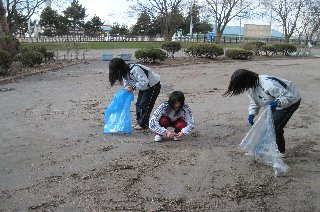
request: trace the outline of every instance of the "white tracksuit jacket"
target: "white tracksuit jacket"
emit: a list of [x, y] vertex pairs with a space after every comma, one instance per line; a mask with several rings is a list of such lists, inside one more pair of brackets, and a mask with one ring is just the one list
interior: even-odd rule
[[149, 68], [146, 66], [139, 64], [129, 64], [130, 70], [130, 74], [127, 75], [127, 78], [123, 78], [124, 86], [131, 86], [135, 91], [147, 90], [148, 88], [153, 86], [159, 82], [160, 82], [160, 75], [154, 72]]
[[280, 106], [276, 109], [286, 108], [292, 105], [300, 100], [301, 98], [299, 91], [295, 87], [292, 82], [281, 78], [272, 76], [264, 75], [259, 75], [259, 84], [255, 89], [250, 88], [248, 91], [248, 95], [250, 99], [249, 109], [248, 107], [249, 114], [258, 115], [260, 108], [268, 106], [272, 101], [277, 100], [280, 102]]
[[187, 122], [187, 126], [181, 130], [185, 136], [191, 133], [191, 131], [194, 127], [195, 122], [194, 121], [190, 107], [186, 104], [184, 104], [183, 108], [177, 113], [172, 109], [167, 110], [169, 106], [168, 102], [163, 102], [157, 109], [152, 116], [149, 122], [149, 128], [154, 132], [161, 135], [165, 135], [167, 131], [165, 128], [160, 126], [159, 121], [162, 116], [165, 116], [169, 118], [171, 122], [173, 122], [180, 118], [185, 119], [183, 120]]

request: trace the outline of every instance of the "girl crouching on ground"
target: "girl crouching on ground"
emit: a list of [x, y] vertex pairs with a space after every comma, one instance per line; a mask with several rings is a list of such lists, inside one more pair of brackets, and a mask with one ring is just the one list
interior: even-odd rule
[[[194, 121], [190, 107], [185, 103], [185, 98], [183, 93], [179, 91], [175, 91], [169, 96], [169, 100], [161, 104], [154, 113], [149, 122], [149, 127], [152, 131], [156, 133], [154, 141], [161, 142], [163, 136], [167, 136], [168, 138], [172, 138], [175, 140], [181, 140], [182, 137], [191, 133], [191, 131], [194, 127]], [[166, 130], [168, 127], [172, 127], [175, 129], [172, 131]]]

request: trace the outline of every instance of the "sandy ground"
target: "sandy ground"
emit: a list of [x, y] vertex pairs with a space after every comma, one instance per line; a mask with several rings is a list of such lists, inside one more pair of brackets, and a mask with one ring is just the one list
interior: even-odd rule
[[[182, 90], [186, 95], [186, 101], [192, 108], [196, 122], [196, 127], [191, 136], [185, 138], [181, 141], [166, 140], [161, 143], [154, 143], [152, 132], [134, 132], [130, 135], [103, 135], [103, 112], [121, 86], [110, 87], [108, 83], [108, 62], [92, 61], [88, 64], [80, 64], [41, 74], [27, 77], [16, 82], [0, 86], [0, 122], [0, 211], [320, 211], [320, 147], [319, 143], [320, 131], [320, 108], [319, 104], [320, 74], [319, 69], [320, 59], [310, 59], [298, 58], [293, 60], [246, 61], [216, 62], [170, 67], [154, 67], [161, 75], [162, 89], [156, 105], [166, 100], [169, 93], [175, 90]], [[275, 177], [272, 168], [258, 163], [238, 149], [238, 145], [251, 127], [246, 123], [248, 99], [245, 94], [230, 98], [221, 97], [227, 87], [231, 74], [238, 68], [247, 68], [262, 74], [276, 75], [293, 81], [301, 91], [303, 97], [301, 106], [292, 117], [285, 130], [288, 156], [285, 161], [290, 167], [290, 171], [286, 177]], [[136, 116], [132, 111], [132, 120]]]

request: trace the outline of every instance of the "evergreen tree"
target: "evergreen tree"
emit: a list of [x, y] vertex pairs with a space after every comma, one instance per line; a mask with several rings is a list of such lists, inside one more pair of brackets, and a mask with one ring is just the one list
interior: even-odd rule
[[65, 17], [66, 18], [67, 18], [70, 25], [68, 26], [72, 27], [73, 30], [78, 30], [84, 27], [83, 21], [86, 16], [86, 9], [81, 5], [83, 4], [79, 4], [78, 0], [74, 0], [70, 3], [72, 4], [64, 10], [63, 13]]
[[91, 18], [91, 20], [87, 21], [84, 27], [85, 29], [85, 33], [86, 35], [95, 36], [99, 35], [102, 31], [102, 30], [101, 26], [105, 23], [101, 21], [100, 17], [96, 16], [95, 14], [94, 17]]

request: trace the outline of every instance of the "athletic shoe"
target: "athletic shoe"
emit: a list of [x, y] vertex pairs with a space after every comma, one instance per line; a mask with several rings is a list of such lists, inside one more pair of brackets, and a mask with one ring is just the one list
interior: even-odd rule
[[155, 142], [161, 142], [162, 140], [162, 136], [158, 135], [156, 135], [154, 139]]
[[180, 138], [179, 138], [175, 136], [173, 137], [174, 141], [180, 141], [182, 139]]
[[286, 153], [280, 153], [280, 157], [282, 158], [286, 158], [287, 154], [286, 156]]
[[143, 128], [139, 125], [137, 125], [133, 127], [135, 130], [143, 130], [145, 128]]

